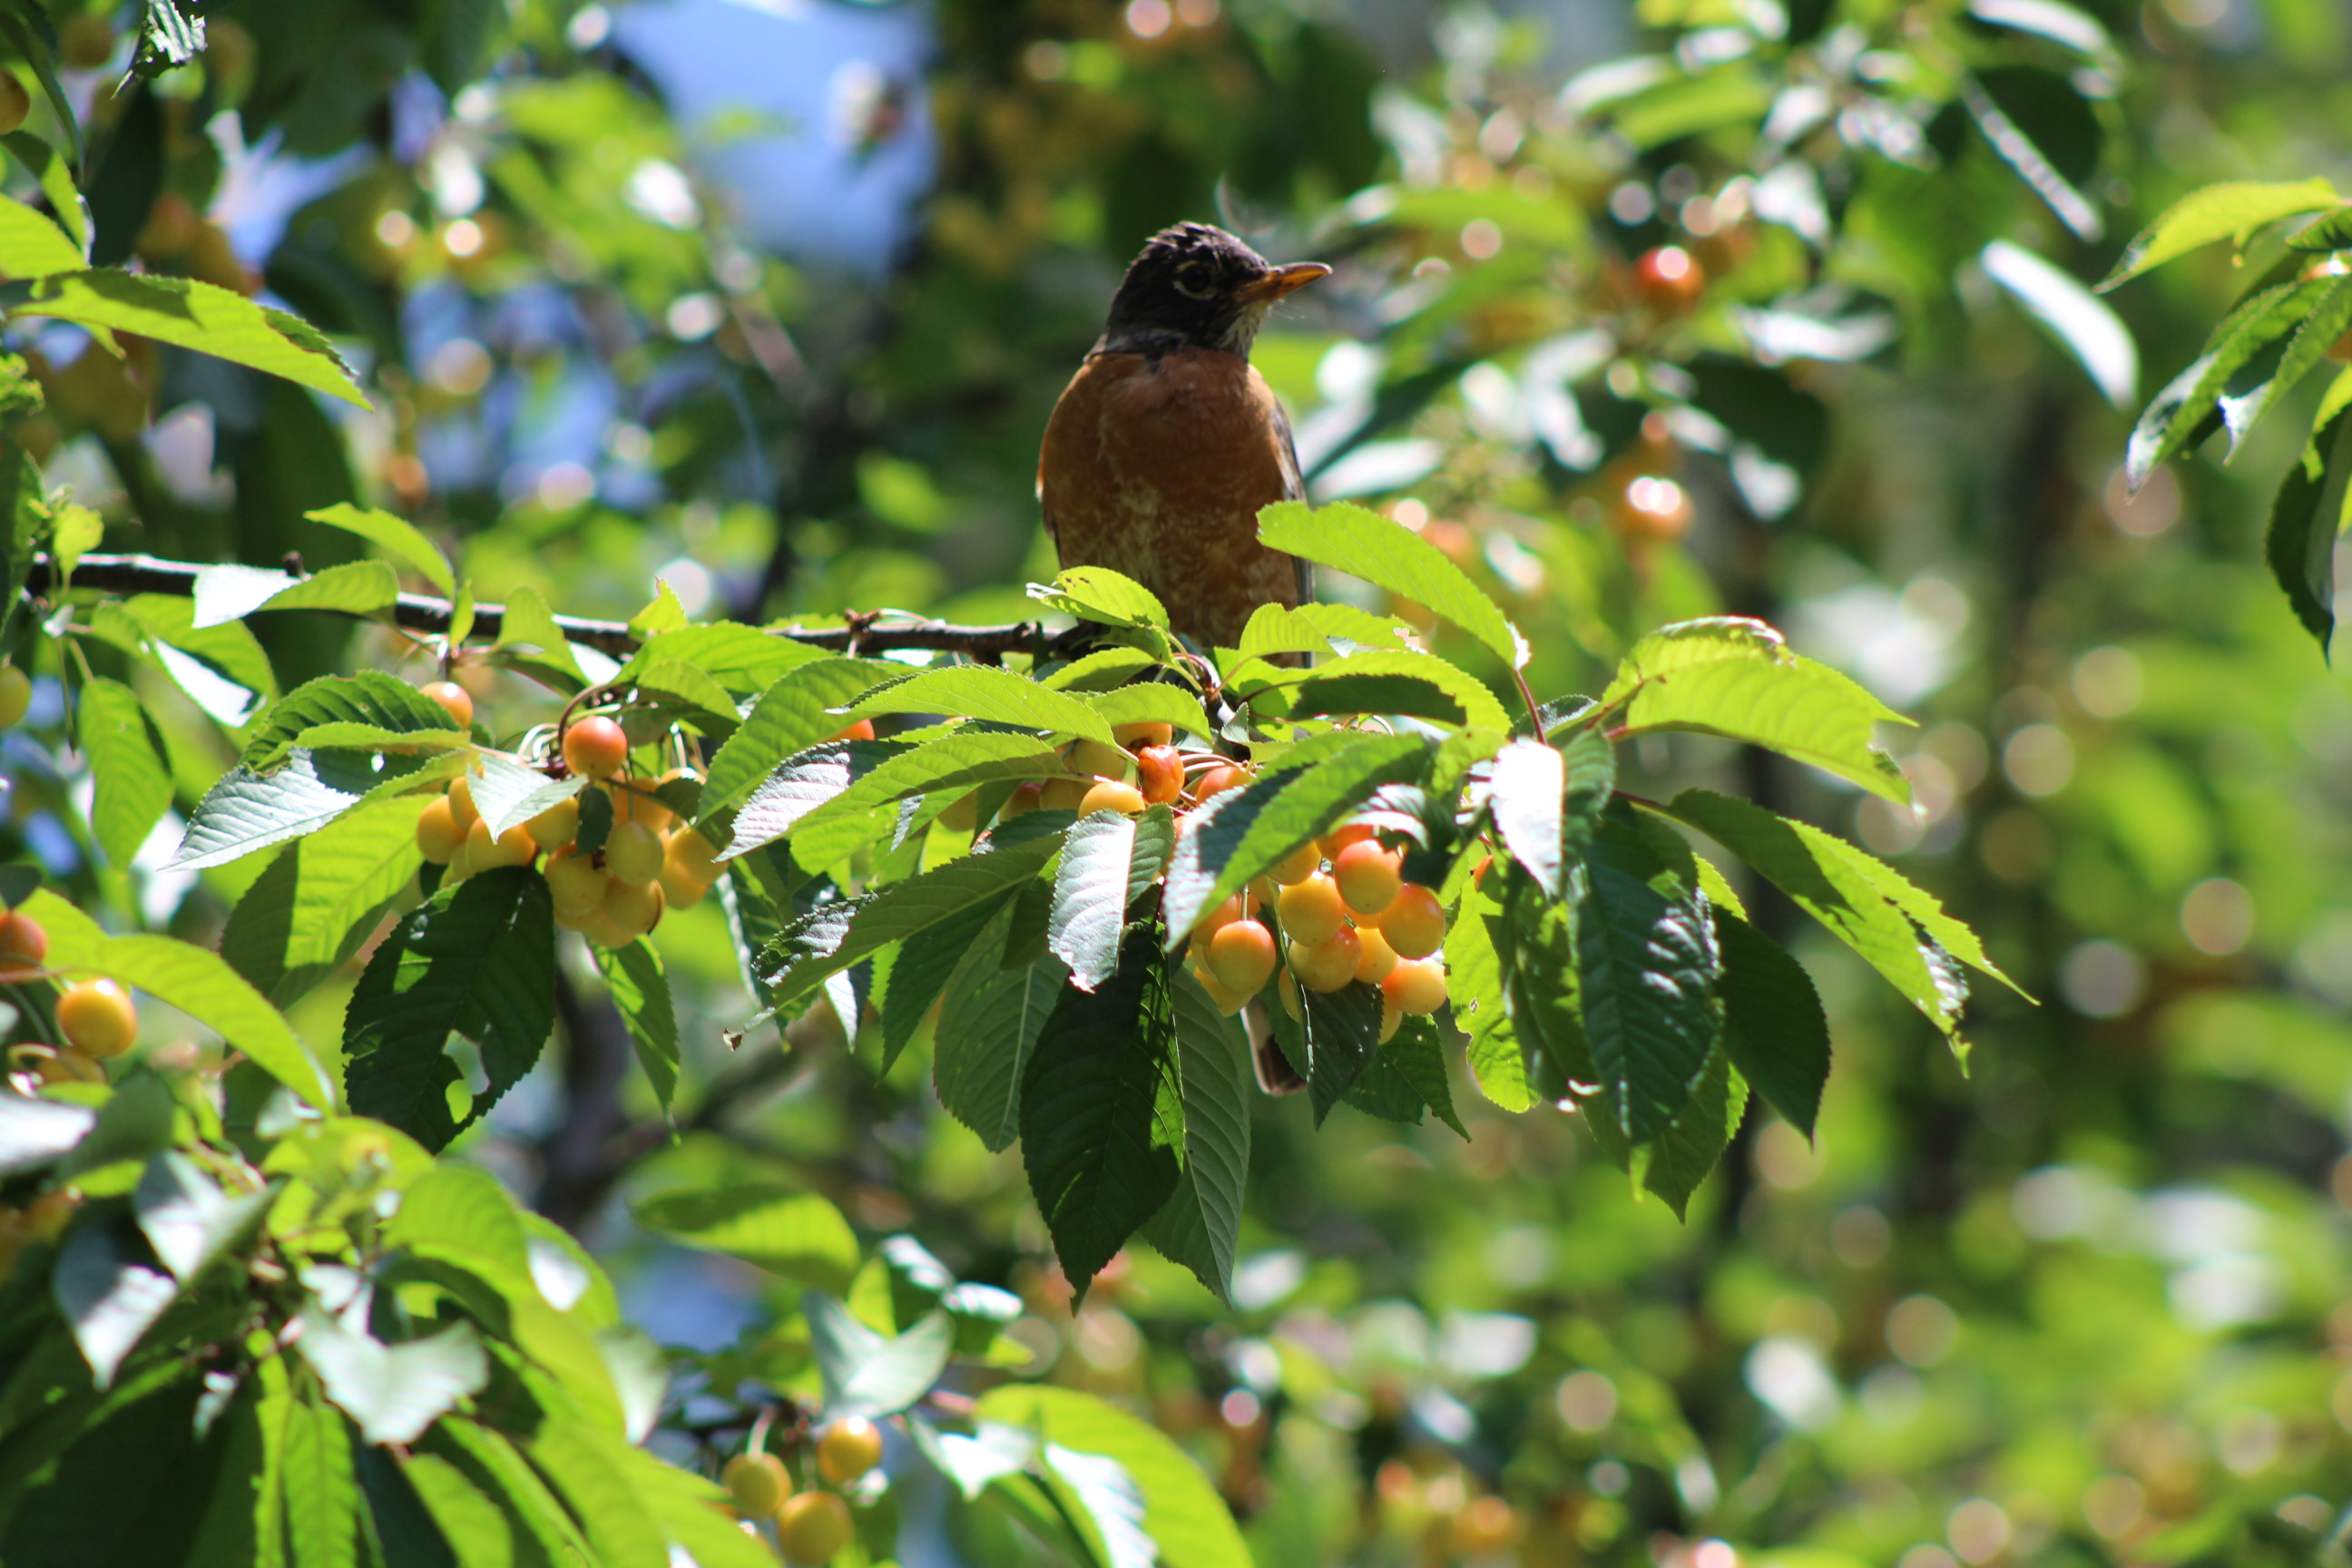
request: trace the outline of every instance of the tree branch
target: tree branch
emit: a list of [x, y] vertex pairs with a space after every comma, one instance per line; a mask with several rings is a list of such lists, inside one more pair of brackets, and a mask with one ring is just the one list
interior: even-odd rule
[[[992, 662], [1006, 654], [1026, 654], [1042, 658], [1064, 658], [1099, 640], [1101, 628], [1085, 624], [1052, 631], [1037, 621], [966, 626], [919, 617], [856, 621], [845, 627], [766, 627], [767, 635], [816, 648], [843, 653], [950, 652]], [[192, 597], [204, 565], [140, 555], [91, 555], [81, 556], [72, 574], [72, 587], [123, 594], [152, 594]], [[638, 649], [642, 639], [625, 623], [556, 615], [553, 619], [569, 640], [624, 659]], [[391, 621], [404, 630], [429, 635], [447, 632], [452, 607], [448, 600], [403, 593], [392, 607]], [[495, 638], [503, 629], [504, 605], [484, 603], [475, 606], [473, 635]], [[57, 579], [49, 556], [35, 556], [25, 586], [35, 595], [51, 592]], [[367, 620], [376, 616], [337, 611]]]

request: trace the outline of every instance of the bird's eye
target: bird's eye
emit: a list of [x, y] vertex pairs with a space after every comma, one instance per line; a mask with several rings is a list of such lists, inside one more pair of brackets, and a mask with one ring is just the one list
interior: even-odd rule
[[1175, 288], [1189, 297], [1200, 300], [1209, 299], [1213, 293], [1211, 268], [1201, 262], [1191, 262], [1180, 268], [1174, 279]]

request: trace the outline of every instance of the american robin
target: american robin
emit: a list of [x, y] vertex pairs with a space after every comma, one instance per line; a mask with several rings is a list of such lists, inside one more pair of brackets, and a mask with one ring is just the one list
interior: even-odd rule
[[1265, 602], [1295, 606], [1311, 596], [1307, 563], [1257, 543], [1255, 516], [1263, 506], [1305, 493], [1290, 427], [1280, 403], [1247, 359], [1255, 338], [1273, 303], [1330, 272], [1323, 263], [1270, 264], [1238, 238], [1214, 226], [1187, 222], [1155, 234], [1130, 266], [1110, 304], [1104, 332], [1058, 401], [1044, 437], [1037, 490], [1062, 566], [1102, 565], [1139, 581], [1162, 601], [1175, 631], [1207, 646], [1235, 647], [1251, 613]]
[[[1057, 402], [1039, 457], [1038, 496], [1063, 568], [1095, 564], [1118, 571], [1148, 587], [1168, 610], [1172, 629], [1209, 647], [1235, 647], [1252, 613], [1266, 602], [1295, 607], [1312, 596], [1308, 564], [1256, 542], [1256, 513], [1265, 505], [1305, 494], [1291, 429], [1278, 400], [1247, 359], [1255, 336], [1273, 303], [1330, 272], [1323, 263], [1270, 264], [1237, 237], [1213, 226], [1187, 222], [1157, 233], [1129, 267], [1110, 305], [1104, 333]], [[1245, 1019], [1258, 1082], [1270, 1094], [1292, 1093], [1307, 1086], [1273, 1039], [1264, 999], [1251, 1003]]]

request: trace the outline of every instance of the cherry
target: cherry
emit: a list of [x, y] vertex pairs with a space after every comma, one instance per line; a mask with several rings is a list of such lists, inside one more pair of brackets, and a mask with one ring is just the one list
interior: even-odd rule
[[1652, 248], [1637, 258], [1633, 269], [1634, 286], [1645, 303], [1661, 314], [1676, 314], [1687, 310], [1696, 303], [1706, 286], [1705, 271], [1696, 259], [1679, 247], [1669, 246]]
[[873, 1469], [883, 1458], [883, 1435], [872, 1421], [861, 1416], [846, 1416], [827, 1426], [817, 1443], [817, 1467], [826, 1479], [837, 1485], [851, 1483]]
[[572, 773], [593, 779], [609, 778], [625, 765], [629, 749], [626, 736], [618, 721], [597, 714], [574, 721], [564, 733], [562, 750], [566, 765]]
[[567, 848], [551, 853], [544, 872], [557, 915], [583, 919], [601, 909], [612, 879], [591, 859]]
[[1388, 946], [1403, 959], [1423, 959], [1440, 951], [1446, 930], [1445, 911], [1433, 890], [1418, 884], [1405, 884], [1381, 916], [1380, 925]]
[[94, 70], [107, 64], [114, 49], [115, 35], [112, 27], [104, 16], [85, 13], [72, 16], [58, 26], [59, 63], [74, 70]]
[[138, 1036], [138, 1014], [127, 992], [112, 979], [100, 979], [69, 985], [59, 997], [55, 1010], [58, 1026], [68, 1043], [96, 1058], [110, 1058], [131, 1049]]
[[757, 1520], [773, 1517], [792, 1494], [791, 1478], [781, 1460], [772, 1454], [738, 1454], [722, 1467], [721, 1479], [740, 1513]]
[[471, 798], [469, 775], [461, 774], [448, 785], [446, 795], [454, 821], [461, 829], [469, 830], [478, 818], [478, 811]]
[[1378, 919], [1397, 896], [1402, 886], [1402, 854], [1383, 848], [1375, 841], [1367, 840], [1346, 846], [1333, 858], [1332, 879], [1349, 910], [1360, 918]]
[[1136, 777], [1136, 760], [1122, 748], [1094, 740], [1079, 740], [1069, 748], [1066, 758], [1073, 771], [1090, 777], [1126, 781]]
[[1321, 838], [1319, 846], [1325, 858], [1336, 861], [1340, 853], [1355, 844], [1371, 841], [1376, 837], [1376, 830], [1369, 824], [1352, 823], [1341, 826]]
[[1346, 909], [1339, 890], [1331, 878], [1318, 872], [1279, 889], [1277, 907], [1284, 931], [1294, 942], [1313, 945], [1329, 941], [1344, 926]]
[[1134, 784], [1106, 779], [1093, 784], [1087, 792], [1076, 808], [1080, 816], [1087, 816], [1101, 811], [1110, 811], [1130, 816], [1139, 815], [1147, 805], [1145, 795]]
[[656, 881], [664, 866], [666, 850], [660, 836], [639, 821], [620, 821], [611, 829], [603, 850], [605, 869], [620, 882], [640, 888]]
[[34, 919], [17, 910], [0, 915], [0, 984], [16, 984], [35, 978], [40, 971], [49, 948], [46, 930]]
[[856, 721], [845, 727], [830, 737], [828, 743], [856, 741], [871, 741], [877, 738], [873, 721], [869, 719]]
[[1210, 970], [1229, 992], [1246, 997], [1261, 990], [1274, 973], [1278, 956], [1272, 932], [1260, 921], [1239, 919], [1218, 929], [1211, 938], [1205, 960]]
[[1446, 1000], [1445, 973], [1440, 964], [1427, 960], [1402, 960], [1382, 983], [1383, 994], [1405, 1015], [1421, 1016], [1435, 1012]]
[[23, 721], [29, 710], [32, 693], [31, 682], [24, 671], [10, 664], [0, 664], [0, 729], [14, 728]]
[[472, 724], [474, 710], [473, 697], [464, 688], [451, 681], [444, 680], [428, 683], [420, 689], [421, 694], [431, 700], [445, 710], [458, 729], [466, 730]]
[[535, 858], [538, 847], [525, 826], [518, 825], [493, 838], [486, 820], [478, 818], [467, 831], [465, 848], [470, 871], [476, 873], [505, 867], [528, 865]]
[[21, 129], [29, 114], [31, 103], [27, 90], [12, 71], [0, 74], [0, 135]]
[[1017, 786], [998, 814], [1000, 822], [1006, 822], [1033, 811], [1042, 809], [1042, 797], [1046, 781], [1031, 781]]
[[1222, 765], [1211, 769], [1193, 785], [1192, 799], [1197, 803], [1203, 803], [1217, 795], [1245, 787], [1252, 782], [1250, 774], [1237, 766]]
[[1183, 781], [1181, 755], [1171, 745], [1151, 745], [1142, 748], [1138, 754], [1139, 781], [1144, 799], [1149, 803], [1172, 805], [1181, 798]]
[[1399, 961], [1398, 955], [1384, 937], [1382, 928], [1366, 926], [1356, 929], [1360, 952], [1353, 977], [1357, 980], [1377, 984], [1384, 981]]
[[1172, 745], [1174, 732], [1172, 724], [1162, 721], [1138, 721], [1114, 726], [1112, 733], [1116, 742], [1122, 746], [1139, 752], [1146, 747], [1168, 747]]
[[805, 1491], [786, 1499], [777, 1515], [778, 1543], [787, 1563], [810, 1568], [831, 1562], [848, 1543], [854, 1531], [848, 1505], [838, 1496], [824, 1491]]
[[448, 795], [435, 795], [428, 800], [419, 814], [415, 830], [416, 845], [425, 860], [446, 866], [451, 861], [466, 840], [467, 829], [457, 821]]
[[715, 883], [724, 872], [715, 862], [717, 851], [697, 828], [681, 825], [667, 838], [665, 851], [667, 867], [705, 886]]
[[524, 826], [531, 837], [541, 848], [552, 851], [572, 842], [576, 837], [581, 811], [580, 800], [576, 796], [569, 797], [527, 821]]
[[605, 919], [624, 934], [621, 945], [638, 936], [649, 934], [658, 923], [666, 905], [659, 884], [632, 885], [615, 879], [608, 887], [602, 908]]
[[1316, 841], [1310, 840], [1302, 844], [1271, 868], [1269, 875], [1276, 883], [1286, 886], [1303, 881], [1321, 868], [1322, 859], [1319, 846]]
[[1360, 955], [1360, 938], [1352, 927], [1340, 926], [1328, 941], [1307, 945], [1294, 940], [1289, 951], [1290, 969], [1302, 987], [1325, 994], [1340, 990], [1352, 982]]

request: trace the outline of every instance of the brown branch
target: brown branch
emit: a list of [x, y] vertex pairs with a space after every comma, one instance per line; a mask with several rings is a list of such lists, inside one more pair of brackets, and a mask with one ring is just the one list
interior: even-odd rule
[[[1055, 632], [1037, 621], [968, 626], [915, 616], [837, 627], [767, 627], [767, 635], [832, 652], [875, 654], [906, 651], [950, 652], [992, 662], [1009, 653], [1047, 658], [1065, 658], [1099, 640], [1100, 628], [1083, 624]], [[153, 594], [192, 597], [204, 565], [145, 556], [92, 554], [81, 557], [72, 575], [72, 587], [121, 594]], [[624, 623], [556, 615], [552, 619], [569, 640], [624, 659], [639, 648], [641, 639]], [[405, 630], [429, 635], [447, 632], [452, 606], [446, 600], [404, 592], [392, 607], [392, 622]], [[484, 603], [475, 606], [473, 635], [495, 638], [503, 629], [504, 605]], [[56, 579], [50, 558], [36, 555], [27, 574], [26, 589], [36, 595], [51, 592]], [[370, 620], [374, 616], [333, 610]]]

